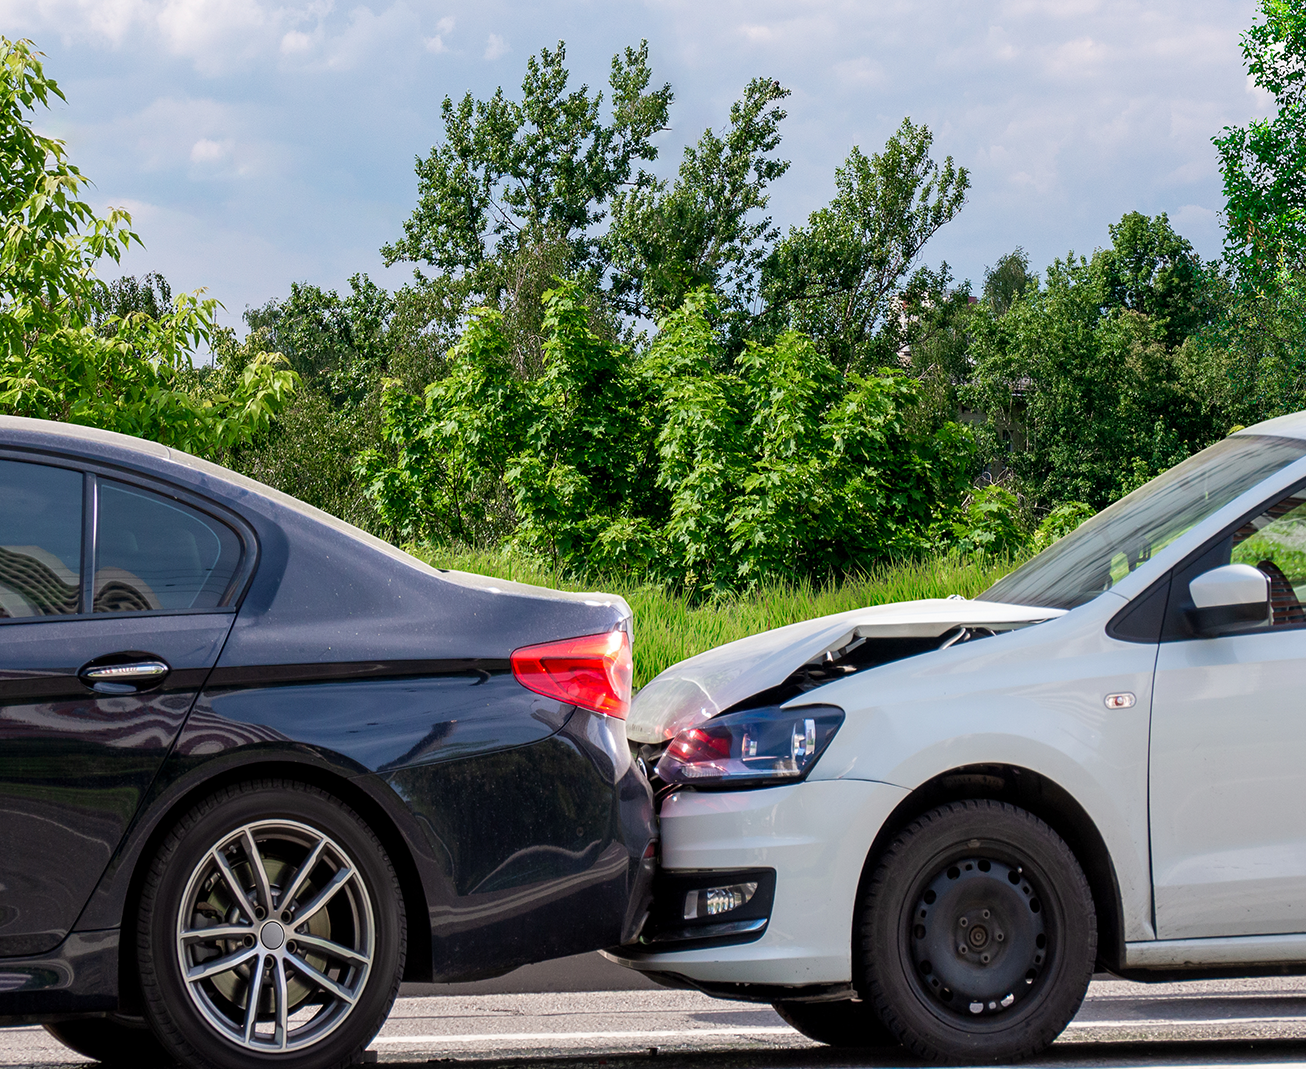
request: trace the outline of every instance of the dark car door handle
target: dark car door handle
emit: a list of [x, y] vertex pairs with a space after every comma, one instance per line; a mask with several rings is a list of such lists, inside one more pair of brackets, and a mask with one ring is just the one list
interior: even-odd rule
[[79, 672], [79, 678], [96, 692], [108, 694], [126, 694], [138, 692], [160, 682], [170, 671], [170, 667], [162, 660], [144, 660], [125, 664], [87, 666]]

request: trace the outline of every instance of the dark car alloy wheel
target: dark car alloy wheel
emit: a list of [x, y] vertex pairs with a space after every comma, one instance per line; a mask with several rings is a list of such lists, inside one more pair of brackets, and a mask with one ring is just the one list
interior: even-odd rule
[[260, 1061], [312, 1069], [349, 1063], [377, 1032], [395, 998], [403, 962], [404, 921], [398, 881], [380, 843], [356, 815], [335, 798], [303, 784], [266, 781], [229, 788], [194, 809], [167, 838], [151, 869], [143, 896], [138, 954], [149, 1015], [162, 1041], [181, 1061], [228, 1068]]
[[880, 861], [862, 905], [864, 988], [887, 1026], [916, 1054], [932, 1060], [985, 1061], [1026, 1057], [1049, 1045], [1078, 1011], [1091, 976], [1096, 954], [1096, 920], [1091, 893], [1074, 855], [1056, 833], [1034, 815], [1008, 804], [987, 799], [947, 804], [921, 816], [898, 835]]

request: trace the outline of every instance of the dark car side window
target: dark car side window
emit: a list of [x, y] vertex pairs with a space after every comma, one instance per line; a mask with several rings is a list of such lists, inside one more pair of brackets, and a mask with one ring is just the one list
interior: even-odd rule
[[219, 606], [240, 563], [241, 541], [227, 525], [181, 503], [127, 484], [99, 479], [94, 596], [95, 613], [207, 609]]
[[79, 471], [39, 464], [0, 460], [0, 619], [75, 614], [79, 611], [82, 533], [83, 477]]

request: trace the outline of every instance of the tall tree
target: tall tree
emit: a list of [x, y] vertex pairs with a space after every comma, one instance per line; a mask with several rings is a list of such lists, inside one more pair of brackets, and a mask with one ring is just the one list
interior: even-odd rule
[[721, 136], [709, 128], [695, 146], [687, 147], [675, 182], [660, 181], [618, 194], [614, 201], [612, 226], [605, 242], [613, 267], [612, 293], [622, 309], [637, 316], [659, 318], [678, 308], [690, 292], [706, 285], [717, 291], [720, 306], [737, 318], [747, 314], [756, 300], [760, 268], [777, 233], [769, 218], [757, 216], [768, 204], [767, 186], [784, 174], [790, 164], [771, 155], [780, 143], [779, 125], [786, 113], [777, 106], [790, 92], [772, 79], [755, 78], [746, 86], [742, 99], [732, 106], [729, 127]]
[[673, 95], [669, 85], [651, 89], [647, 42], [612, 58], [610, 116], [603, 116], [604, 94], [582, 86], [569, 92], [565, 43], [529, 58], [519, 101], [509, 100], [501, 88], [488, 100], [445, 98], [442, 108], [445, 139], [417, 162], [419, 201], [399, 240], [381, 249], [386, 264], [415, 262], [424, 306], [433, 320], [455, 326], [473, 305], [488, 304], [522, 316], [529, 342], [518, 363], [539, 359], [540, 298], [555, 276], [601, 276], [597, 231], [616, 192], [632, 184], [637, 188], [654, 181], [639, 165], [657, 158], [653, 136], [665, 127]]
[[1014, 251], [1003, 256], [990, 268], [986, 268], [982, 295], [996, 315], [1003, 315], [1031, 285], [1037, 287], [1038, 275], [1029, 271], [1029, 257], [1019, 245]]
[[[765, 265], [763, 287], [767, 315], [773, 330], [796, 329], [809, 334], [840, 368], [864, 368], [893, 363], [900, 345], [895, 329], [900, 318], [900, 286], [928, 240], [961, 210], [969, 184], [969, 173], [949, 156], [940, 164], [930, 157], [933, 137], [927, 127], [905, 119], [880, 152], [866, 155], [856, 146], [836, 175], [837, 192], [830, 205], [811, 214], [806, 227], [791, 229]], [[876, 337], [884, 326], [890, 327], [883, 340]]]
[[1226, 256], [1244, 287], [1251, 290], [1268, 285], [1282, 266], [1293, 271], [1306, 269], [1306, 11], [1297, 0], [1260, 0], [1260, 17], [1242, 37], [1242, 50], [1251, 81], [1274, 98], [1276, 109], [1274, 117], [1228, 128], [1212, 139], [1220, 155], [1226, 201]]

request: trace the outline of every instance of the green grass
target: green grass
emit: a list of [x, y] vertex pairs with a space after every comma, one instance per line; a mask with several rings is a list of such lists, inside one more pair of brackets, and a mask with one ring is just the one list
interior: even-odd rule
[[959, 557], [944, 557], [875, 568], [863, 575], [825, 586], [804, 584], [770, 586], [745, 595], [693, 605], [662, 587], [607, 581], [597, 584], [561, 579], [546, 567], [496, 550], [458, 550], [445, 547], [409, 546], [405, 549], [434, 566], [482, 574], [486, 576], [566, 590], [601, 590], [623, 596], [631, 605], [635, 618], [635, 688], [641, 687], [669, 665], [716, 646], [783, 625], [866, 606], [956, 594], [968, 597], [980, 593], [1013, 567], [1012, 561]]

